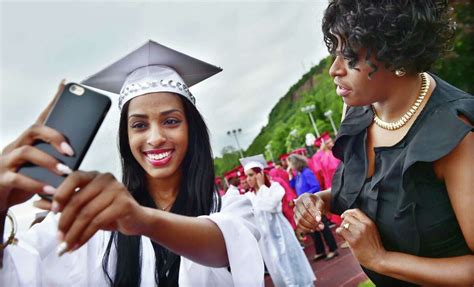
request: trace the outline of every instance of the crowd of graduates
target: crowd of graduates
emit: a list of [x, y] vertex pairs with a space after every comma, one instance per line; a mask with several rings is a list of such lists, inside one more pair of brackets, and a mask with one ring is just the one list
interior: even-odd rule
[[[267, 167], [264, 168], [264, 172], [272, 182], [276, 182], [284, 188], [285, 192], [281, 199], [282, 213], [292, 227], [298, 239], [303, 247], [307, 244], [309, 238], [297, 231], [294, 216], [295, 199], [303, 193], [315, 193], [332, 188], [331, 185], [332, 178], [340, 161], [334, 157], [331, 150], [333, 145], [333, 141], [328, 131], [324, 132], [309, 145], [304, 148], [299, 148], [287, 153], [280, 155], [278, 161], [267, 161]], [[343, 220], [337, 215], [331, 214], [327, 214], [323, 220], [325, 228], [321, 231], [316, 231], [311, 234], [315, 247], [316, 253], [312, 259], [317, 260], [324, 259], [328, 260], [333, 258], [338, 255], [336, 242], [330, 227], [339, 226]], [[243, 165], [240, 165], [224, 173], [223, 177], [216, 177], [215, 184], [221, 196], [232, 193], [237, 194], [255, 193], [255, 189], [249, 186]], [[323, 242], [325, 240], [327, 247], [327, 252]], [[347, 247], [347, 244], [343, 244], [342, 247]]]

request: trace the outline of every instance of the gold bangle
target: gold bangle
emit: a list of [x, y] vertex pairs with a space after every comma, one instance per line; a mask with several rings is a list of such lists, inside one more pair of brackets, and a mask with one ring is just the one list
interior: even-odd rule
[[5, 249], [8, 245], [12, 244], [14, 245], [16, 244], [18, 240], [15, 238], [16, 232], [16, 222], [13, 215], [9, 212], [8, 212], [6, 216], [9, 220], [11, 225], [11, 229], [10, 234], [7, 240], [0, 245], [0, 249]]

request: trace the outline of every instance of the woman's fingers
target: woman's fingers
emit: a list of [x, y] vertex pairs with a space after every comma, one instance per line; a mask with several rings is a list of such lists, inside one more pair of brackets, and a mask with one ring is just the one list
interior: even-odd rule
[[71, 146], [67, 142], [66, 138], [62, 134], [56, 130], [50, 127], [43, 125], [35, 124], [27, 130], [18, 145], [31, 145], [39, 140], [51, 144], [58, 152], [68, 156], [73, 156], [74, 152]]
[[[107, 189], [115, 186], [116, 181], [112, 174], [103, 174], [79, 172], [71, 176], [75, 177], [59, 187], [54, 199], [62, 213], [58, 225], [58, 229], [65, 234], [69, 234], [74, 226], [75, 231], [84, 229], [87, 224], [93, 219], [95, 215], [112, 201], [114, 197]], [[77, 188], [73, 187], [78, 185], [81, 189], [77, 192], [73, 191]], [[73, 233], [72, 237], [76, 239], [77, 235]], [[68, 238], [68, 242], [71, 243], [70, 238]]]
[[343, 239], [349, 243], [349, 246], [351, 246], [352, 239], [351, 236], [350, 231], [341, 226], [337, 228], [336, 229], [336, 233], [341, 236], [343, 237]]
[[321, 221], [322, 217], [322, 211], [325, 203], [316, 196], [312, 194], [302, 198], [302, 204], [315, 220], [318, 225]]
[[3, 155], [13, 151], [15, 149], [27, 145], [32, 145], [39, 141], [45, 142], [50, 144], [60, 153], [69, 156], [73, 156], [74, 152], [71, 146], [67, 142], [64, 136], [60, 133], [54, 129], [43, 125], [34, 124], [23, 133], [17, 140], [10, 144], [3, 150]]
[[341, 216], [341, 217], [343, 220], [345, 216], [349, 215], [355, 218], [361, 222], [365, 224], [371, 224], [372, 222], [372, 220], [365, 214], [359, 209], [348, 209], [350, 210], [346, 210]]
[[45, 108], [40, 114], [36, 121], [37, 124], [44, 124], [48, 116], [58, 99], [64, 89], [65, 85], [65, 79], [63, 79], [60, 83], [58, 87], [58, 89], [55, 95]]
[[[70, 198], [65, 200], [61, 198], [59, 200], [56, 196], [53, 201], [57, 202], [60, 207], [61, 212], [61, 216], [58, 225], [58, 229], [63, 232], [67, 233], [69, 229], [76, 221], [81, 220], [85, 217], [93, 216], [94, 212], [89, 209], [84, 210], [84, 207], [88, 205], [91, 200], [95, 200], [95, 197], [101, 192], [103, 187], [97, 183], [97, 177], [96, 177], [86, 185], [81, 187], [79, 192], [72, 192]], [[80, 217], [81, 213], [84, 216]], [[58, 191], [61, 192], [62, 188]]]
[[35, 201], [34, 200], [33, 205], [34, 207], [45, 210], [51, 210], [52, 204], [50, 201], [43, 199]]
[[301, 225], [298, 225], [296, 230], [297, 230], [298, 233], [302, 234], [306, 234], [315, 232], [314, 230], [307, 228]]
[[295, 220], [298, 229], [305, 233], [309, 233], [314, 232], [314, 226], [315, 226], [309, 219], [307, 215], [306, 217], [297, 209], [296, 208], [294, 212], [295, 214]]
[[44, 122], [52, 109], [62, 91], [64, 87], [64, 81], [61, 83], [57, 93], [53, 99], [48, 105], [45, 110], [41, 113], [36, 122], [22, 134], [19, 138], [9, 145], [3, 150], [3, 154], [10, 152], [19, 147], [26, 145], [32, 145], [38, 141], [42, 141], [50, 144], [59, 152], [65, 155], [72, 156], [75, 154], [72, 148], [67, 142], [67, 141], [63, 135], [54, 129], [51, 128], [44, 125]]
[[323, 212], [325, 209], [325, 202], [318, 197], [319, 196], [313, 195], [312, 194], [311, 198], [314, 202], [315, 200], [317, 214], [316, 215], [316, 220], [319, 222], [321, 222]]
[[[62, 242], [58, 247], [58, 254], [77, 249], [90, 239], [98, 230], [104, 230], [117, 229], [119, 224], [124, 228], [121, 232], [133, 234], [138, 234], [133, 230], [137, 223], [132, 214], [137, 210], [133, 208], [138, 205], [129, 194], [125, 187], [110, 174], [99, 174], [94, 176], [92, 180], [79, 177], [87, 177], [86, 173], [81, 172], [74, 176], [79, 179], [74, 179], [59, 188], [55, 199], [63, 205], [61, 217], [58, 226], [59, 231], [58, 236]], [[77, 192], [72, 192], [68, 191], [76, 184], [81, 185], [81, 190]]]
[[2, 193], [2, 208], [9, 207], [23, 202], [32, 197], [35, 193], [52, 195], [56, 190], [54, 187], [19, 173], [17, 171], [22, 164], [29, 162], [46, 168], [59, 175], [67, 174], [71, 170], [66, 166], [61, 164], [53, 157], [31, 146], [22, 146], [0, 157], [0, 190]]
[[[72, 217], [71, 225], [65, 229], [59, 228], [59, 231], [63, 233], [64, 239], [70, 249], [76, 249], [82, 245], [100, 229], [103, 228], [104, 220], [110, 217], [97, 217], [106, 210], [110, 209], [119, 212], [119, 210], [110, 205], [113, 203], [114, 197], [112, 193], [107, 193], [106, 191], [102, 191], [95, 197], [84, 205], [78, 214], [66, 212], [69, 206], [67, 206], [61, 215], [61, 221], [67, 217]], [[86, 229], [88, 233], [85, 233]]]
[[82, 232], [78, 233], [79, 236], [76, 242], [76, 246], [80, 247], [84, 244], [99, 230], [117, 230], [116, 218], [119, 217], [122, 211], [116, 208], [112, 205], [113, 199], [110, 205], [106, 208], [102, 209], [85, 228]]
[[53, 100], [40, 115], [35, 124], [28, 129], [14, 141], [6, 146], [3, 150], [0, 156], [0, 209], [4, 209], [27, 200], [35, 193], [42, 193], [51, 194], [55, 192], [55, 188], [17, 173], [22, 164], [29, 163], [44, 167], [59, 175], [67, 174], [71, 171], [67, 166], [60, 164], [57, 160], [36, 148], [31, 146], [39, 141], [49, 143], [59, 152], [70, 156], [74, 155], [73, 149], [67, 142], [63, 135], [53, 129], [43, 125], [44, 121], [64, 88], [64, 84], [62, 81], [56, 95]]
[[2, 161], [2, 167], [12, 171], [15, 171], [25, 163], [31, 163], [35, 165], [43, 167], [58, 175], [66, 175], [72, 172], [70, 168], [65, 165], [61, 163], [54, 157], [34, 147], [27, 145], [25, 145], [14, 150], [8, 154], [4, 156], [4, 159]]
[[322, 211], [324, 207], [324, 202], [315, 195], [307, 194], [303, 194], [296, 200], [295, 205], [295, 213], [296, 209], [300, 215], [301, 213], [301, 218], [303, 218], [312, 225], [312, 228], [316, 230], [325, 228], [321, 223], [322, 215]]
[[36, 193], [53, 194], [55, 191], [54, 187], [45, 184], [36, 180], [30, 178], [21, 174], [11, 171], [8, 171], [0, 173], [0, 187], [9, 187], [12, 191], [12, 197], [15, 197], [15, 191], [20, 190], [27, 193], [31, 196]]
[[298, 226], [302, 225], [301, 227], [305, 229], [309, 229], [309, 232], [318, 231], [324, 229], [324, 225], [321, 220], [322, 216], [321, 210], [323, 210], [324, 204], [317, 196], [307, 194], [302, 196], [297, 200], [296, 205], [294, 209], [295, 213], [295, 221]]
[[60, 212], [68, 203], [75, 193], [77, 189], [79, 189], [85, 186], [95, 178], [99, 174], [96, 172], [91, 172], [75, 171], [66, 178], [57, 189], [54, 195], [52, 211], [55, 212]]
[[300, 215], [300, 219], [303, 219], [310, 224], [314, 228], [318, 223], [310, 210], [307, 210], [312, 208], [310, 207], [307, 208], [307, 207], [301, 204], [299, 205], [297, 204], [295, 209], [301, 216]]
[[[49, 114], [63, 90], [64, 88], [64, 79], [60, 84], [57, 92], [53, 99], [41, 113], [34, 124], [28, 129], [17, 139], [13, 142], [8, 145], [3, 149], [2, 154], [5, 154], [23, 145], [32, 145], [35, 141], [40, 140], [48, 143], [52, 143], [53, 145], [58, 151], [67, 155], [73, 155], [72, 149], [67, 143], [63, 136], [56, 131], [50, 128], [47, 128], [54, 131], [52, 132], [44, 132], [38, 127], [44, 127], [44, 123]], [[64, 141], [65, 144], [61, 145]]]
[[354, 243], [354, 239], [356, 238], [356, 235], [360, 233], [360, 228], [361, 222], [359, 221], [354, 217], [349, 214], [346, 213], [343, 219], [343, 221], [341, 225], [336, 229], [336, 233], [342, 236], [349, 244], [350, 245]]

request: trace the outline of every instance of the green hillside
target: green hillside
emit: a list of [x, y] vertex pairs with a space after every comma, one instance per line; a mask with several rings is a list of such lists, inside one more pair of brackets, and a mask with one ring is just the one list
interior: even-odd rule
[[[306, 133], [315, 133], [313, 129], [308, 115], [302, 112], [301, 108], [305, 106], [314, 104], [316, 108], [313, 114], [315, 118], [317, 126], [320, 132], [331, 129], [329, 119], [324, 116], [324, 111], [333, 110], [333, 118], [338, 126], [341, 117], [342, 103], [341, 98], [336, 95], [333, 82], [328, 73], [331, 62], [331, 58], [327, 57], [314, 67], [299, 80], [274, 107], [270, 113], [267, 126], [263, 127], [258, 135], [245, 152], [245, 154], [250, 155], [265, 152], [265, 146], [269, 143], [275, 157], [283, 153], [290, 151], [303, 145]], [[294, 128], [296, 131], [295, 136], [289, 134]]]
[[[301, 111], [301, 107], [314, 104], [316, 108], [313, 113], [319, 132], [328, 131], [332, 132], [330, 121], [323, 115], [328, 109], [333, 111], [332, 117], [337, 127], [340, 122], [342, 107], [342, 99], [336, 95], [334, 84], [328, 73], [329, 68], [331, 64], [331, 57], [327, 57], [314, 67], [307, 73], [294, 85], [289, 90], [279, 101], [270, 112], [268, 123], [260, 132], [244, 153], [246, 155], [252, 155], [262, 153], [266, 153], [266, 158], [270, 160], [270, 155], [265, 148], [269, 143], [274, 157], [304, 145], [305, 135], [308, 133], [315, 133], [310, 121], [309, 116]], [[236, 152], [224, 154], [221, 158], [215, 158], [216, 173], [219, 175], [239, 164], [238, 160], [239, 156]], [[290, 135], [290, 131], [296, 129], [296, 132]]]

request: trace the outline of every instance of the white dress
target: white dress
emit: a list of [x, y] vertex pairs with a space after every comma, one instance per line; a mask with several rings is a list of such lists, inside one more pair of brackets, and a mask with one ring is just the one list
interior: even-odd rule
[[252, 192], [248, 192], [244, 195], [251, 199], [260, 232], [262, 237], [259, 242], [261, 252], [266, 266], [272, 278], [274, 285], [278, 287], [289, 286], [314, 286], [315, 276], [310, 264], [299, 243], [290, 224], [282, 213], [282, 207], [281, 202], [285, 192], [284, 188], [278, 182], [272, 182], [270, 187], [262, 186], [256, 194]]
[[[71, 253], [67, 253], [60, 257], [56, 256], [56, 249], [58, 245], [57, 234], [57, 223], [60, 215], [49, 214], [43, 222], [35, 225], [27, 232], [18, 236], [19, 240], [18, 245], [10, 245], [5, 249], [4, 258], [4, 266], [0, 273], [0, 286], [109, 286], [102, 268], [102, 261], [111, 233], [106, 231], [99, 231], [81, 248]], [[179, 274], [179, 286], [237, 286], [241, 287], [254, 286], [264, 286], [264, 270], [262, 257], [259, 251], [258, 240], [260, 236], [259, 232], [255, 225], [251, 201], [243, 197], [231, 197], [223, 200], [221, 212], [205, 216], [217, 224], [223, 234], [227, 250], [231, 272], [226, 268], [213, 268], [204, 266], [182, 257]], [[155, 286], [155, 254], [150, 239], [142, 236], [141, 241], [142, 255], [141, 286]], [[113, 244], [109, 262], [115, 262], [116, 258], [116, 251]], [[111, 263], [108, 267], [108, 271], [113, 279], [115, 263]]]

